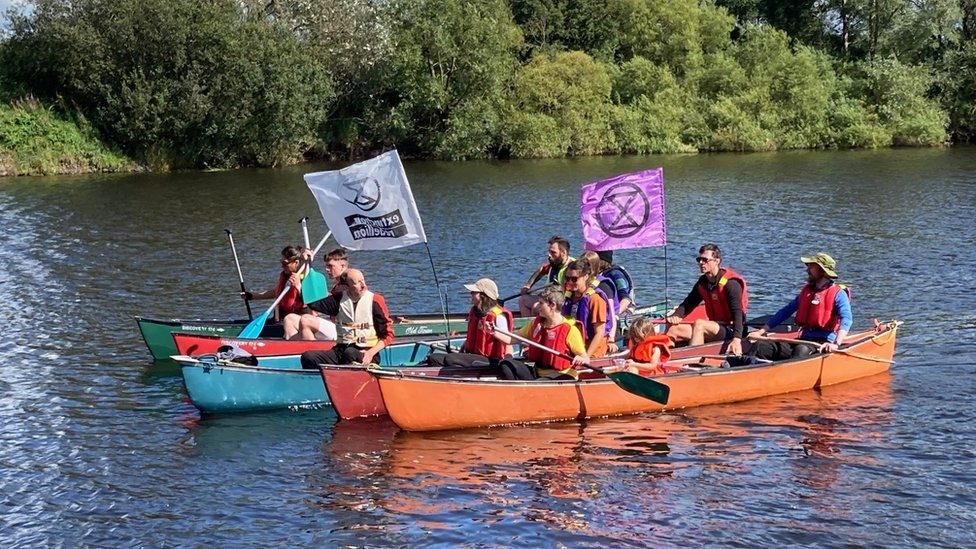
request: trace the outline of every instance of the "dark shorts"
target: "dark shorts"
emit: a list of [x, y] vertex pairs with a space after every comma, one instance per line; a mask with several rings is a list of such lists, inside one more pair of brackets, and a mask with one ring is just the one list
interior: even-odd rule
[[[362, 361], [364, 350], [353, 345], [343, 344], [337, 344], [333, 349], [322, 351], [316, 350], [303, 352], [301, 356], [301, 364], [303, 369], [310, 369], [317, 370], [319, 364], [332, 364], [336, 365], [357, 363]], [[373, 363], [379, 363], [380, 352], [373, 357]]]

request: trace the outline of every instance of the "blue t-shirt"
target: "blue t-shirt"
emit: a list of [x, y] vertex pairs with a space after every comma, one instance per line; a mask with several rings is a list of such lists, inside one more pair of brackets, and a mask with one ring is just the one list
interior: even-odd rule
[[[834, 303], [834, 311], [841, 319], [840, 326], [840, 330], [849, 331], [853, 323], [853, 318], [850, 300], [846, 291], [837, 291]], [[788, 317], [796, 313], [798, 306], [798, 297], [796, 297], [782, 308], [768, 321], [767, 326], [770, 328], [774, 328], [784, 321]], [[829, 342], [833, 342], [837, 339], [834, 331], [809, 328], [804, 327], [801, 331], [800, 338], [809, 340], [814, 339], [824, 339]]]

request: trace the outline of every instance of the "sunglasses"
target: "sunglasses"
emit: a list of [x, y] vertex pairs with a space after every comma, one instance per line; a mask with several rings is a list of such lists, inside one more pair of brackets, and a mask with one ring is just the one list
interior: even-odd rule
[[697, 263], [702, 264], [707, 263], [717, 258], [702, 257], [700, 256], [695, 258]]
[[564, 276], [564, 278], [563, 278], [565, 282], [574, 282], [584, 277], [582, 276]]

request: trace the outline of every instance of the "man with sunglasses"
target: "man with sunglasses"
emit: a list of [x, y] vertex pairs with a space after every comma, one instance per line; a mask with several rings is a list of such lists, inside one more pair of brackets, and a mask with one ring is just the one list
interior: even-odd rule
[[307, 309], [301, 297], [301, 277], [300, 273], [304, 248], [297, 246], [287, 246], [281, 250], [281, 264], [282, 270], [273, 289], [260, 292], [244, 292], [244, 296], [249, 300], [276, 299], [284, 289], [285, 285], [290, 282], [291, 286], [289, 290], [279, 303], [274, 315], [275, 321], [280, 321], [291, 315], [300, 315], [294, 317], [294, 322], [285, 323], [285, 338], [294, 337], [298, 332], [298, 319]]
[[[742, 355], [742, 340], [745, 334], [746, 315], [748, 306], [748, 293], [745, 279], [733, 270], [722, 266], [722, 252], [716, 244], [705, 244], [700, 248], [696, 258], [701, 275], [685, 299], [665, 320], [670, 326], [666, 334], [677, 342], [686, 342], [690, 345], [701, 345], [707, 341], [728, 340], [727, 353], [735, 355]], [[682, 322], [685, 315], [704, 302], [706, 318], [700, 318], [691, 323]]]

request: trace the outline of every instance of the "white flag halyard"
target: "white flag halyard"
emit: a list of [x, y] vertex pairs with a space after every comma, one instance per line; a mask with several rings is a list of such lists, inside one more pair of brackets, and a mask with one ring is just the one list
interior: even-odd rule
[[319, 172], [306, 174], [304, 178], [315, 198], [324, 219], [339, 245], [351, 250], [386, 250], [427, 242], [421, 219], [401, 162], [396, 150], [392, 150], [374, 158], [334, 171]]

